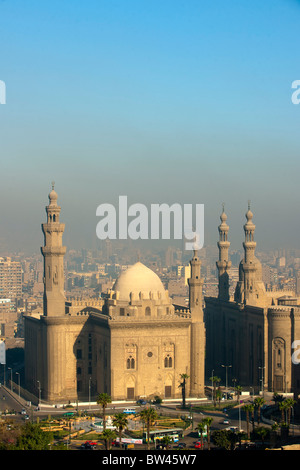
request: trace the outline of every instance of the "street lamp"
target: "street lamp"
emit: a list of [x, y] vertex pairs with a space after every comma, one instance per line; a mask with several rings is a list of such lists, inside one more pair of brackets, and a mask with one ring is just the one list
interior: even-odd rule
[[91, 377], [89, 377], [89, 410], [90, 408], [91, 394]]
[[16, 374], [18, 377], [18, 382], [19, 396], [20, 398], [20, 375], [17, 371]]
[[257, 369], [261, 369], [262, 373], [262, 379], [261, 377], [262, 387], [262, 396], [264, 396], [264, 371], [265, 367], [263, 366], [264, 367], [260, 367]]
[[41, 397], [41, 385], [39, 380], [37, 380], [39, 390], [39, 394], [38, 407], [40, 407]]
[[223, 366], [226, 370], [226, 400], [228, 397], [228, 390], [227, 392], [228, 384], [228, 368], [230, 368], [233, 366], [231, 365], [222, 365], [222, 368]]
[[12, 368], [8, 367], [8, 371], [9, 369], [11, 372], [11, 391], [13, 391], [12, 381]]

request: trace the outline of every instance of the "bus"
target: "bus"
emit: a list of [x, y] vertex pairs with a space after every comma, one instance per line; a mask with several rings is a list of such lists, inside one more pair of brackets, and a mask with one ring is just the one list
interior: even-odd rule
[[[183, 438], [183, 429], [181, 428], [171, 428], [173, 429], [168, 429], [156, 430], [150, 431], [150, 442], [154, 442], [156, 443], [162, 440], [165, 436], [169, 436], [173, 442], [177, 442], [180, 440], [179, 439]], [[148, 441], [148, 435], [147, 431], [143, 431], [143, 443], [147, 443]]]

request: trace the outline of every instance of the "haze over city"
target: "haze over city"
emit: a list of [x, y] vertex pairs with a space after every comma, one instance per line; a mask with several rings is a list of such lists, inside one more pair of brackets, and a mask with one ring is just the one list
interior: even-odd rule
[[61, 219], [66, 225], [64, 244], [69, 248], [88, 248], [96, 246], [97, 205], [105, 202], [117, 205], [119, 195], [127, 195], [130, 203], [197, 203], [205, 205], [205, 242], [213, 246], [218, 239], [217, 226], [224, 201], [230, 229], [229, 236], [232, 249], [242, 249], [243, 227], [249, 199], [253, 210], [258, 249], [298, 248], [300, 223], [298, 198], [300, 105], [292, 104], [292, 82], [300, 78], [300, 67], [298, 57], [300, 2], [283, 0], [214, 2], [169, 0], [145, 2], [116, 0], [81, 2], [77, 0], [43, 2], [14, 0], [0, 2], [1, 58], [0, 79], [6, 83], [6, 104], [0, 106], [1, 167], [2, 171], [0, 247], [2, 251], [37, 251], [42, 243], [41, 223], [45, 221], [45, 208], [53, 179], [62, 209]]

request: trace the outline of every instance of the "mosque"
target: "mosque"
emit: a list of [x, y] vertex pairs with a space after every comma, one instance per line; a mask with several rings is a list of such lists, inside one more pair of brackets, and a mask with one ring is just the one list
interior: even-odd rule
[[294, 363], [292, 359], [294, 341], [300, 340], [300, 306], [297, 298], [282, 291], [267, 291], [262, 280], [262, 265], [255, 255], [256, 243], [254, 239], [255, 227], [253, 220], [253, 215], [249, 204], [244, 227], [245, 238], [243, 244], [244, 256], [239, 265], [239, 278], [235, 289], [234, 298], [230, 298], [229, 291], [229, 271], [231, 267], [228, 252], [230, 244], [228, 237], [229, 228], [224, 208], [220, 218], [218, 247], [219, 251], [219, 259], [216, 264], [218, 269], [219, 287], [218, 297], [205, 297], [206, 354], [206, 366], [207, 374], [223, 377], [226, 370], [228, 385], [233, 385], [232, 379], [242, 386], [251, 387], [254, 391], [263, 393], [267, 391], [280, 393], [289, 392], [298, 397], [300, 385], [299, 364]]
[[103, 391], [115, 400], [136, 400], [143, 397], [181, 398], [181, 374], [187, 375], [186, 396], [196, 398], [205, 396], [205, 381], [212, 376], [224, 377], [225, 370], [229, 385], [233, 385], [232, 381], [255, 391], [292, 392], [297, 398], [300, 386], [299, 364], [292, 362], [293, 343], [300, 340], [300, 307], [297, 299], [281, 291], [267, 292], [262, 281], [262, 266], [255, 254], [256, 243], [254, 239], [255, 227], [250, 205], [246, 214], [244, 249], [244, 256], [239, 265], [239, 277], [233, 298], [229, 294], [229, 279], [230, 263], [227, 217], [223, 209], [219, 231], [219, 259], [216, 263], [218, 271], [218, 297], [202, 297], [201, 262], [196, 250], [190, 262], [189, 308], [177, 308], [172, 302], [159, 277], [141, 262], [137, 262], [120, 275], [103, 303], [74, 308], [66, 300], [64, 292], [64, 256], [67, 248], [61, 243], [65, 225], [60, 222], [60, 208], [57, 203], [57, 194], [52, 187], [46, 209], [47, 220], [42, 226], [45, 244], [41, 249], [44, 260], [44, 305], [42, 314], [31, 313], [25, 317], [25, 371], [26, 389], [48, 403], [76, 402], [94, 398]]
[[196, 250], [191, 260], [191, 276], [189, 280], [189, 308], [178, 308], [174, 306], [159, 277], [150, 269], [139, 261], [120, 275], [102, 306], [88, 306], [80, 310], [71, 308], [66, 301], [64, 293], [64, 257], [66, 249], [61, 242], [65, 226], [60, 221], [60, 208], [57, 203], [58, 196], [53, 187], [49, 195], [49, 203], [46, 208], [47, 220], [42, 226], [45, 243], [41, 250], [44, 258], [44, 306], [42, 314], [33, 314], [25, 316], [25, 371], [26, 389], [48, 403], [56, 403], [80, 401], [95, 397], [100, 393], [106, 392], [115, 400], [136, 400], [142, 397], [181, 398], [182, 373], [187, 375], [186, 397], [204, 397], [205, 333], [202, 304], [202, 293], [201, 264]]

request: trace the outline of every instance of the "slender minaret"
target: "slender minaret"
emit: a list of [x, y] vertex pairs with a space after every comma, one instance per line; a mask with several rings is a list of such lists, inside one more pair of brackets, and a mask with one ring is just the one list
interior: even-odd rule
[[202, 296], [203, 279], [201, 279], [201, 262], [198, 255], [198, 251], [194, 250], [193, 258], [190, 262], [191, 272], [191, 276], [188, 280], [189, 288], [189, 307], [191, 314], [192, 321], [191, 330], [191, 362], [190, 385], [190, 393], [192, 397], [204, 396], [205, 376], [205, 328], [203, 315]]
[[44, 259], [44, 315], [50, 317], [56, 317], [65, 315], [64, 273], [64, 268], [63, 264], [66, 247], [62, 246], [62, 236], [64, 231], [65, 225], [59, 222], [59, 217], [61, 209], [57, 204], [57, 194], [54, 189], [54, 183], [52, 183], [52, 189], [49, 195], [49, 204], [46, 208], [47, 216], [47, 223], [42, 224], [42, 230], [44, 234], [44, 245], [41, 249]]
[[244, 262], [243, 266], [244, 274], [244, 303], [247, 304], [249, 300], [249, 296], [254, 292], [254, 287], [256, 280], [256, 275], [257, 267], [255, 261], [255, 253], [256, 243], [254, 239], [255, 226], [252, 220], [253, 218], [253, 214], [250, 208], [250, 201], [248, 201], [248, 210], [246, 216], [247, 221], [244, 226], [245, 240], [243, 243], [244, 251]]
[[191, 276], [188, 280], [189, 288], [189, 304], [190, 310], [195, 309], [197, 307], [201, 307], [197, 311], [202, 311], [202, 293], [203, 279], [201, 279], [201, 262], [198, 255], [198, 251], [194, 249], [194, 254], [192, 259], [190, 262], [191, 272]]
[[230, 296], [229, 293], [229, 276], [228, 271], [231, 266], [231, 261], [229, 261], [229, 257], [228, 253], [230, 245], [230, 243], [228, 240], [228, 235], [229, 227], [226, 222], [227, 216], [224, 211], [224, 203], [222, 213], [220, 217], [221, 223], [218, 228], [219, 232], [219, 240], [218, 244], [219, 252], [219, 259], [216, 263], [218, 271], [218, 291], [219, 289], [218, 297], [220, 300], [229, 301]]
[[263, 305], [265, 298], [265, 288], [262, 279], [262, 271], [261, 264], [255, 255], [256, 242], [254, 240], [255, 225], [252, 220], [253, 218], [253, 214], [250, 208], [250, 200], [248, 203], [248, 209], [246, 216], [247, 221], [244, 226], [245, 240], [243, 243], [244, 251], [244, 259], [241, 261], [239, 269], [239, 280], [236, 287], [235, 296], [235, 301], [245, 305]]

